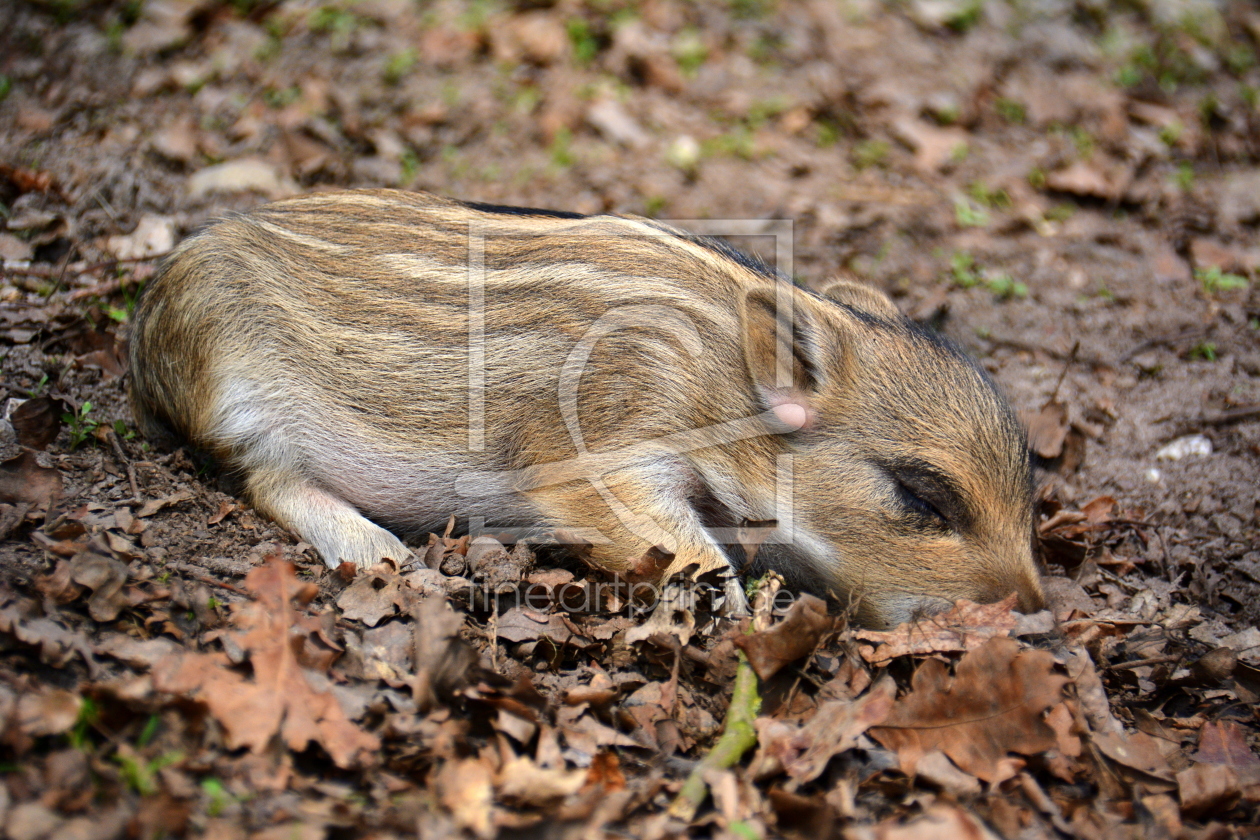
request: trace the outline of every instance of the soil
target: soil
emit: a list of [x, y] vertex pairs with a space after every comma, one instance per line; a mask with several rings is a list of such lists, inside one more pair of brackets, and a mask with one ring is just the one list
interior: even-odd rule
[[[329, 610], [344, 587], [296, 538], [242, 506], [222, 479], [184, 452], [138, 438], [126, 401], [122, 345], [137, 292], [178, 238], [222, 213], [297, 192], [342, 187], [402, 187], [488, 203], [644, 215], [694, 226], [736, 220], [791, 221], [790, 272], [809, 287], [846, 273], [883, 288], [908, 315], [939, 328], [979, 358], [1031, 425], [1038, 457], [1045, 561], [1121, 630], [1095, 660], [1137, 650], [1122, 613], [1158, 632], [1177, 667], [1260, 625], [1260, 14], [1252, 3], [1198, 0], [984, 2], [980, 0], [647, 2], [455, 2], [260, 0], [7, 0], [0, 7], [0, 280], [3, 398], [52, 397], [52, 414], [77, 414], [37, 458], [63, 482], [52, 514], [6, 496], [0, 574], [11, 599], [50, 597], [45, 576], [111, 526], [129, 540], [100, 550], [136, 570], [150, 568], [236, 604], [244, 576], [270, 556], [288, 558], [313, 577]], [[1255, 696], [1235, 677], [1210, 698], [1171, 667], [1106, 676], [1116, 708], [1139, 700], [1170, 715], [1239, 722], [1256, 746]], [[149, 813], [162, 834], [207, 833], [213, 796], [169, 786], [129, 787], [130, 826]], [[7, 642], [1, 655], [12, 696], [92, 677]], [[1242, 837], [1257, 815], [1255, 798], [1196, 813], [1181, 790], [1181, 817], [1165, 836], [1191, 836], [1214, 818]], [[11, 782], [4, 810], [57, 786], [47, 765], [55, 744], [6, 740], [15, 760], [38, 755], [45, 781]], [[886, 828], [916, 811], [904, 799], [843, 814], [842, 825]], [[271, 800], [270, 810], [233, 810], [235, 831], [313, 822]], [[486, 836], [511, 830], [505, 817], [487, 828], [447, 800], [445, 829]], [[655, 795], [638, 788], [639, 804], [608, 817], [642, 833]], [[390, 766], [401, 792], [447, 758]], [[166, 499], [135, 531], [109, 515]], [[65, 820], [101, 806], [44, 798], [46, 810]], [[732, 237], [735, 244], [774, 262], [773, 236]], [[1152, 818], [1131, 812], [1104, 823], [1138, 836]], [[155, 800], [186, 803], [183, 822], [145, 811]], [[359, 828], [390, 836], [379, 798]], [[1177, 606], [1199, 610], [1181, 626], [1153, 618]], [[975, 809], [1002, 835], [1001, 807], [981, 802]], [[188, 641], [216, 624], [172, 619]], [[1204, 437], [1184, 456], [1167, 447], [1193, 435]], [[1253, 670], [1259, 650], [1242, 646], [1236, 656]], [[548, 810], [526, 796], [516, 814]], [[718, 819], [699, 832], [735, 831]], [[67, 594], [61, 610], [89, 609]], [[501, 667], [513, 679], [535, 666]], [[1096, 837], [1079, 820], [1068, 833]], [[305, 787], [304, 802], [331, 798]]]

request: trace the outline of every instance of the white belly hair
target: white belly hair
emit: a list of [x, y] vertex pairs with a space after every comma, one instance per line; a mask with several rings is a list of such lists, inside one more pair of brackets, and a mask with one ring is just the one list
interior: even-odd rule
[[[247, 472], [290, 472], [351, 505], [369, 519], [410, 534], [442, 529], [451, 514], [484, 519], [488, 523], [516, 526], [537, 524], [537, 511], [524, 495], [489, 479], [478, 486], [476, 476], [497, 474], [504, 466], [494, 452], [443, 452], [427, 446], [413, 446], [407, 451], [385, 448], [379, 436], [337, 434], [347, 428], [334, 407], [319, 403], [318, 398], [294, 399], [295, 387], [277, 380], [264, 384], [234, 376], [218, 389], [213, 437], [226, 448], [238, 454], [238, 464]], [[457, 482], [465, 489], [460, 496], [455, 493]], [[449, 434], [434, 437], [449, 443]]]

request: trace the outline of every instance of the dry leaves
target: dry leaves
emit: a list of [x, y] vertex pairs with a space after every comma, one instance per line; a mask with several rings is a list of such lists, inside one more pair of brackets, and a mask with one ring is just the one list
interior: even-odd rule
[[922, 816], [903, 823], [898, 820], [891, 820], [876, 827], [874, 835], [877, 840], [998, 840], [998, 836], [991, 831], [974, 815], [956, 806], [940, 804], [931, 807]]
[[826, 634], [834, 628], [835, 622], [827, 613], [826, 604], [820, 599], [807, 594], [795, 599], [783, 619], [767, 630], [749, 635], [736, 637], [735, 644], [744, 652], [760, 680], [768, 680], [782, 668], [812, 653]]
[[1018, 641], [996, 637], [962, 657], [952, 677], [947, 666], [938, 659], [927, 659], [914, 673], [911, 693], [898, 702], [883, 723], [870, 731], [873, 738], [898, 753], [903, 771], [913, 776], [919, 761], [933, 749], [944, 753], [961, 769], [987, 782], [999, 782], [1013, 776], [1021, 766], [1007, 754], [1033, 755], [1056, 747], [1055, 731], [1044, 721], [1043, 714], [1061, 701], [1068, 678], [1057, 672], [1053, 655], [1041, 651], [1021, 650]]
[[40, 450], [44, 449], [56, 439], [62, 427], [62, 415], [68, 411], [68, 407], [63, 400], [48, 396], [42, 396], [21, 401], [15, 406], [10, 402], [11, 410], [7, 417], [15, 432], [17, 443], [28, 448]]
[[[0, 165], [0, 347], [11, 433], [0, 423], [0, 443], [51, 451], [1, 464], [0, 745], [8, 771], [0, 786], [0, 833], [13, 838], [530, 836], [951, 838], [1044, 837], [1204, 840], [1247, 835], [1260, 813], [1255, 754], [1260, 642], [1251, 621], [1255, 388], [1236, 372], [1252, 365], [1260, 185], [1254, 170], [1257, 15], [1245, 2], [1220, 5], [1194, 24], [1160, 16], [1167, 4], [1049, 4], [1016, 27], [1002, 4], [923, 0], [846, 10], [835, 3], [644, 4], [630, 16], [589, 3], [436, 4], [420, 15], [406, 2], [235, 4], [149, 0], [124, 15], [114, 3], [10, 3], [0, 139], [11, 162]], [[615, 209], [681, 218], [782, 209], [810, 262], [828, 254], [900, 294], [911, 311], [973, 337], [999, 379], [1065, 375], [1029, 425], [1032, 448], [1057, 473], [1039, 510], [1039, 543], [1058, 573], [1055, 618], [1015, 623], [1008, 605], [967, 606], [885, 633], [830, 633], [829, 618], [810, 601], [741, 644], [764, 678], [756, 758], [711, 775], [712, 800], [690, 825], [662, 818], [673, 789], [718, 735], [736, 655], [727, 622], [673, 601], [651, 616], [633, 615], [597, 574], [535, 566], [529, 546], [444, 533], [419, 549], [425, 568], [338, 575], [239, 500], [211, 491], [196, 459], [127, 438], [122, 325], [157, 252], [207, 218], [300, 186], [424, 186], [467, 198], [596, 212]], [[1213, 454], [1152, 461], [1126, 493], [1157, 500], [1148, 517], [1117, 489], [1079, 507], [1076, 492], [1119, 485], [1088, 469], [1109, 458], [1135, 458], [1130, 424], [1147, 420]], [[60, 418], [90, 400], [97, 431], [71, 450]], [[299, 565], [299, 576], [255, 566], [278, 549]], [[1241, 465], [1235, 484], [1190, 473]], [[639, 559], [648, 580], [668, 559], [658, 550]], [[1146, 390], [1189, 395], [1151, 410]], [[974, 272], [951, 272], [951, 255], [974, 259]], [[40, 169], [11, 165], [36, 149]], [[1011, 634], [1048, 647], [1027, 651]]]
[[49, 511], [54, 507], [61, 492], [62, 484], [59, 472], [55, 469], [41, 466], [34, 450], [23, 450], [18, 456], [0, 464], [0, 502], [13, 505], [26, 505], [30, 509]]
[[409, 602], [401, 581], [397, 575], [378, 574], [370, 570], [356, 577], [337, 599], [337, 604], [345, 618], [360, 621], [369, 627], [374, 627], [384, 619], [406, 609]]
[[1017, 598], [1013, 595], [995, 604], [979, 605], [962, 599], [947, 612], [906, 623], [891, 631], [854, 630], [852, 634], [855, 638], [869, 642], [875, 642], [875, 646], [859, 644], [858, 649], [863, 658], [875, 665], [883, 665], [900, 656], [967, 651], [980, 647], [990, 639], [1008, 635], [1017, 623], [1013, 613]]
[[183, 653], [160, 662], [154, 669], [154, 687], [162, 692], [185, 695], [206, 706], [226, 731], [229, 747], [249, 747], [254, 753], [262, 753], [277, 734], [289, 749], [301, 752], [312, 741], [320, 744], [340, 768], [358, 767], [373, 763], [380, 741], [351, 722], [305, 650], [314, 620], [298, 611], [316, 595], [314, 586], [299, 583], [291, 565], [275, 558], [246, 577], [245, 587], [257, 599], [240, 607], [233, 617], [233, 641], [248, 658], [253, 678], [243, 676], [226, 654]]
[[[320, 587], [301, 581], [290, 564], [273, 557], [247, 574], [240, 589], [250, 598], [214, 608], [201, 582], [174, 580], [157, 587], [138, 559], [130, 569], [117, 559], [105, 535], [124, 535], [143, 521], [122, 508], [75, 510], [63, 538], [78, 549], [39, 581], [44, 605], [92, 616], [104, 628], [147, 626], [161, 635], [144, 640], [111, 630], [98, 640], [72, 632], [19, 598], [0, 606], [0, 633], [59, 668], [104, 657], [131, 675], [91, 690], [137, 733], [152, 709], [162, 710], [167, 752], [120, 741], [116, 760], [134, 764], [152, 792], [125, 805], [133, 818], [177, 832], [198, 806], [188, 758], [161, 759], [182, 743], [229, 778], [249, 779], [249, 790], [323, 791], [332, 773], [354, 773], [381, 802], [425, 801], [415, 816], [433, 831], [489, 838], [558, 819], [627, 825], [641, 832], [661, 816], [654, 799], [667, 777], [640, 769], [638, 754], [699, 757], [717, 735], [728, 665], [737, 650], [711, 615], [664, 599], [660, 613], [642, 622], [565, 610], [563, 599], [550, 597], [497, 614], [455, 612], [434, 585], [428, 598], [388, 565], [359, 576], [345, 588], [335, 573], [323, 579], [339, 592], [322, 613], [311, 608]], [[1143, 785], [1145, 807], [1169, 820], [1195, 819], [1260, 800], [1260, 773], [1242, 727], [1226, 720], [1199, 723], [1196, 751], [1171, 770], [1173, 743], [1127, 727], [1111, 713], [1101, 677], [1083, 648], [1058, 655], [1029, 649], [1010, 637], [1011, 605], [962, 604], [931, 623], [883, 633], [855, 631], [837, 647], [827, 641], [832, 623], [815, 599], [803, 599], [762, 632], [742, 637], [767, 674], [755, 756], [744, 766], [711, 774], [712, 808], [695, 819], [819, 831], [843, 817], [863, 820], [874, 837], [987, 836], [986, 821], [1009, 833], [1017, 822], [1068, 830], [1067, 803], [1079, 813], [1105, 813], [1124, 790], [1117, 780]], [[82, 690], [46, 689], [0, 693], [0, 719], [29, 743], [83, 728]], [[540, 568], [529, 579], [573, 585], [574, 576]], [[268, 832], [306, 832], [311, 823], [289, 820], [265, 826]], [[62, 821], [61, 815], [25, 804], [21, 819]], [[324, 780], [302, 781], [298, 767], [322, 765]], [[910, 810], [875, 790], [918, 796]], [[918, 664], [901, 698], [894, 675]], [[1149, 718], [1144, 728], [1174, 737]], [[1028, 801], [1007, 802], [1016, 788]], [[1080, 793], [1097, 780], [1099, 795]]]
[[795, 786], [814, 780], [824, 771], [831, 758], [858, 745], [860, 737], [873, 726], [879, 725], [887, 719], [892, 708], [897, 686], [890, 677], [879, 680], [864, 696], [852, 701], [830, 701], [821, 705], [803, 726], [796, 728], [766, 719], [759, 721], [760, 751], [753, 765], [757, 776], [769, 776], [781, 771], [787, 774]]

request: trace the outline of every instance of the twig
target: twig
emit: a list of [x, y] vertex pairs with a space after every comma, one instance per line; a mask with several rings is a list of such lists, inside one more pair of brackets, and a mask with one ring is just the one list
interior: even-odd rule
[[112, 428], [108, 433], [108, 437], [115, 455], [120, 464], [126, 469], [133, 497], [138, 500], [141, 498], [135, 471], [133, 464], [127, 456], [121, 445], [118, 434]]
[[[47, 284], [21, 276], [12, 276], [7, 278], [14, 286], [23, 291], [38, 294], [44, 293], [47, 289]], [[3, 271], [7, 274], [12, 274], [12, 269], [6, 269]]]
[[1161, 345], [1174, 345], [1190, 339], [1201, 337], [1207, 333], [1206, 328], [1193, 328], [1176, 333], [1156, 337], [1143, 342], [1121, 356], [1119, 360], [1121, 364], [1127, 363], [1138, 355]]
[[738, 652], [738, 663], [733, 692], [724, 723], [723, 732], [711, 751], [696, 765], [668, 809], [669, 816], [689, 823], [708, 795], [708, 785], [704, 777], [708, 771], [729, 768], [739, 762], [745, 752], [757, 744], [757, 737], [754, 722], [760, 709], [761, 700], [758, 690], [758, 680], [743, 652]]
[[[689, 823], [708, 795], [708, 784], [705, 777], [709, 771], [726, 769], [738, 763], [744, 754], [758, 742], [754, 723], [760, 710], [761, 702], [757, 677], [744, 653], [740, 651], [732, 696], [724, 721], [722, 734], [709, 752], [695, 766], [667, 811], [670, 817]], [[755, 596], [753, 620], [748, 632], [761, 632], [769, 626], [775, 594], [782, 585], [782, 579], [772, 573], [768, 576]]]
[[1260, 416], [1260, 405], [1251, 405], [1228, 409], [1202, 417], [1201, 422], [1210, 425], [1226, 425]]
[[77, 264], [67, 265], [61, 268], [42, 266], [20, 266], [6, 265], [3, 269], [4, 274], [18, 276], [31, 276], [46, 279], [59, 278], [67, 272], [72, 272], [76, 274], [87, 274], [124, 264], [154, 261], [159, 261], [167, 256], [171, 251], [139, 257], [113, 258], [85, 265]]
[[1137, 660], [1133, 660], [1115, 664], [1110, 664], [1105, 667], [1109, 670], [1129, 670], [1152, 665], [1166, 664], [1181, 661], [1184, 657], [1177, 655], [1164, 655], [1160, 656]]
[[1079, 340], [1074, 342], [1067, 359], [1064, 362], [1063, 367], [1053, 389], [1051, 396], [1047, 402], [1047, 405], [1056, 400], [1062, 385], [1071, 366], [1076, 359], [1080, 346]]
[[221, 588], [247, 598], [253, 597], [248, 592], [225, 581], [216, 579], [198, 570], [196, 566], [182, 561], [168, 561], [165, 565], [169, 568], [173, 569], [188, 577], [208, 585]]
[[1025, 341], [1015, 338], [996, 335], [991, 335], [982, 340], [995, 347], [1003, 347], [1015, 350], [1044, 355], [1050, 358], [1064, 363], [1068, 366], [1078, 363], [1085, 366], [1094, 367], [1106, 367], [1111, 363], [1097, 355], [1082, 356], [1079, 351], [1079, 341], [1074, 343], [1073, 347], [1067, 351], [1062, 351], [1043, 345]]
[[67, 294], [67, 301], [74, 302], [89, 297], [105, 298], [121, 290], [123, 282], [118, 277], [89, 287], [76, 289]]

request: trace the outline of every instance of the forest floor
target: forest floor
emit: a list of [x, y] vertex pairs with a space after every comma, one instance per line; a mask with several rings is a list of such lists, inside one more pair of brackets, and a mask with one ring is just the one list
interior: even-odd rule
[[[1260, 12], [1253, 3], [1204, 0], [804, 0], [496, 2], [492, 0], [0, 0], [0, 398], [0, 834], [13, 838], [544, 836], [1215, 838], [1260, 836]], [[310, 547], [248, 508], [191, 454], [143, 442], [126, 405], [125, 339], [136, 297], [166, 251], [205, 220], [272, 198], [336, 186], [421, 189], [475, 201], [680, 220], [767, 220], [766, 232], [731, 241], [773, 260], [777, 219], [791, 221], [790, 273], [814, 287], [845, 271], [887, 291], [907, 314], [948, 334], [982, 361], [1027, 421], [1040, 466], [1040, 537], [1054, 613], [1017, 619], [1008, 606], [971, 607], [883, 634], [852, 628], [805, 599], [781, 622], [748, 637], [702, 609], [642, 621], [595, 572], [543, 552], [434, 535], [420, 568], [348, 576], [326, 569]], [[729, 769], [697, 764], [722, 729], [736, 676], [736, 638], [762, 678], [751, 753]], [[515, 583], [541, 600], [497, 613], [475, 597], [489, 584]], [[699, 766], [712, 794], [698, 809], [675, 802], [684, 778]]]

